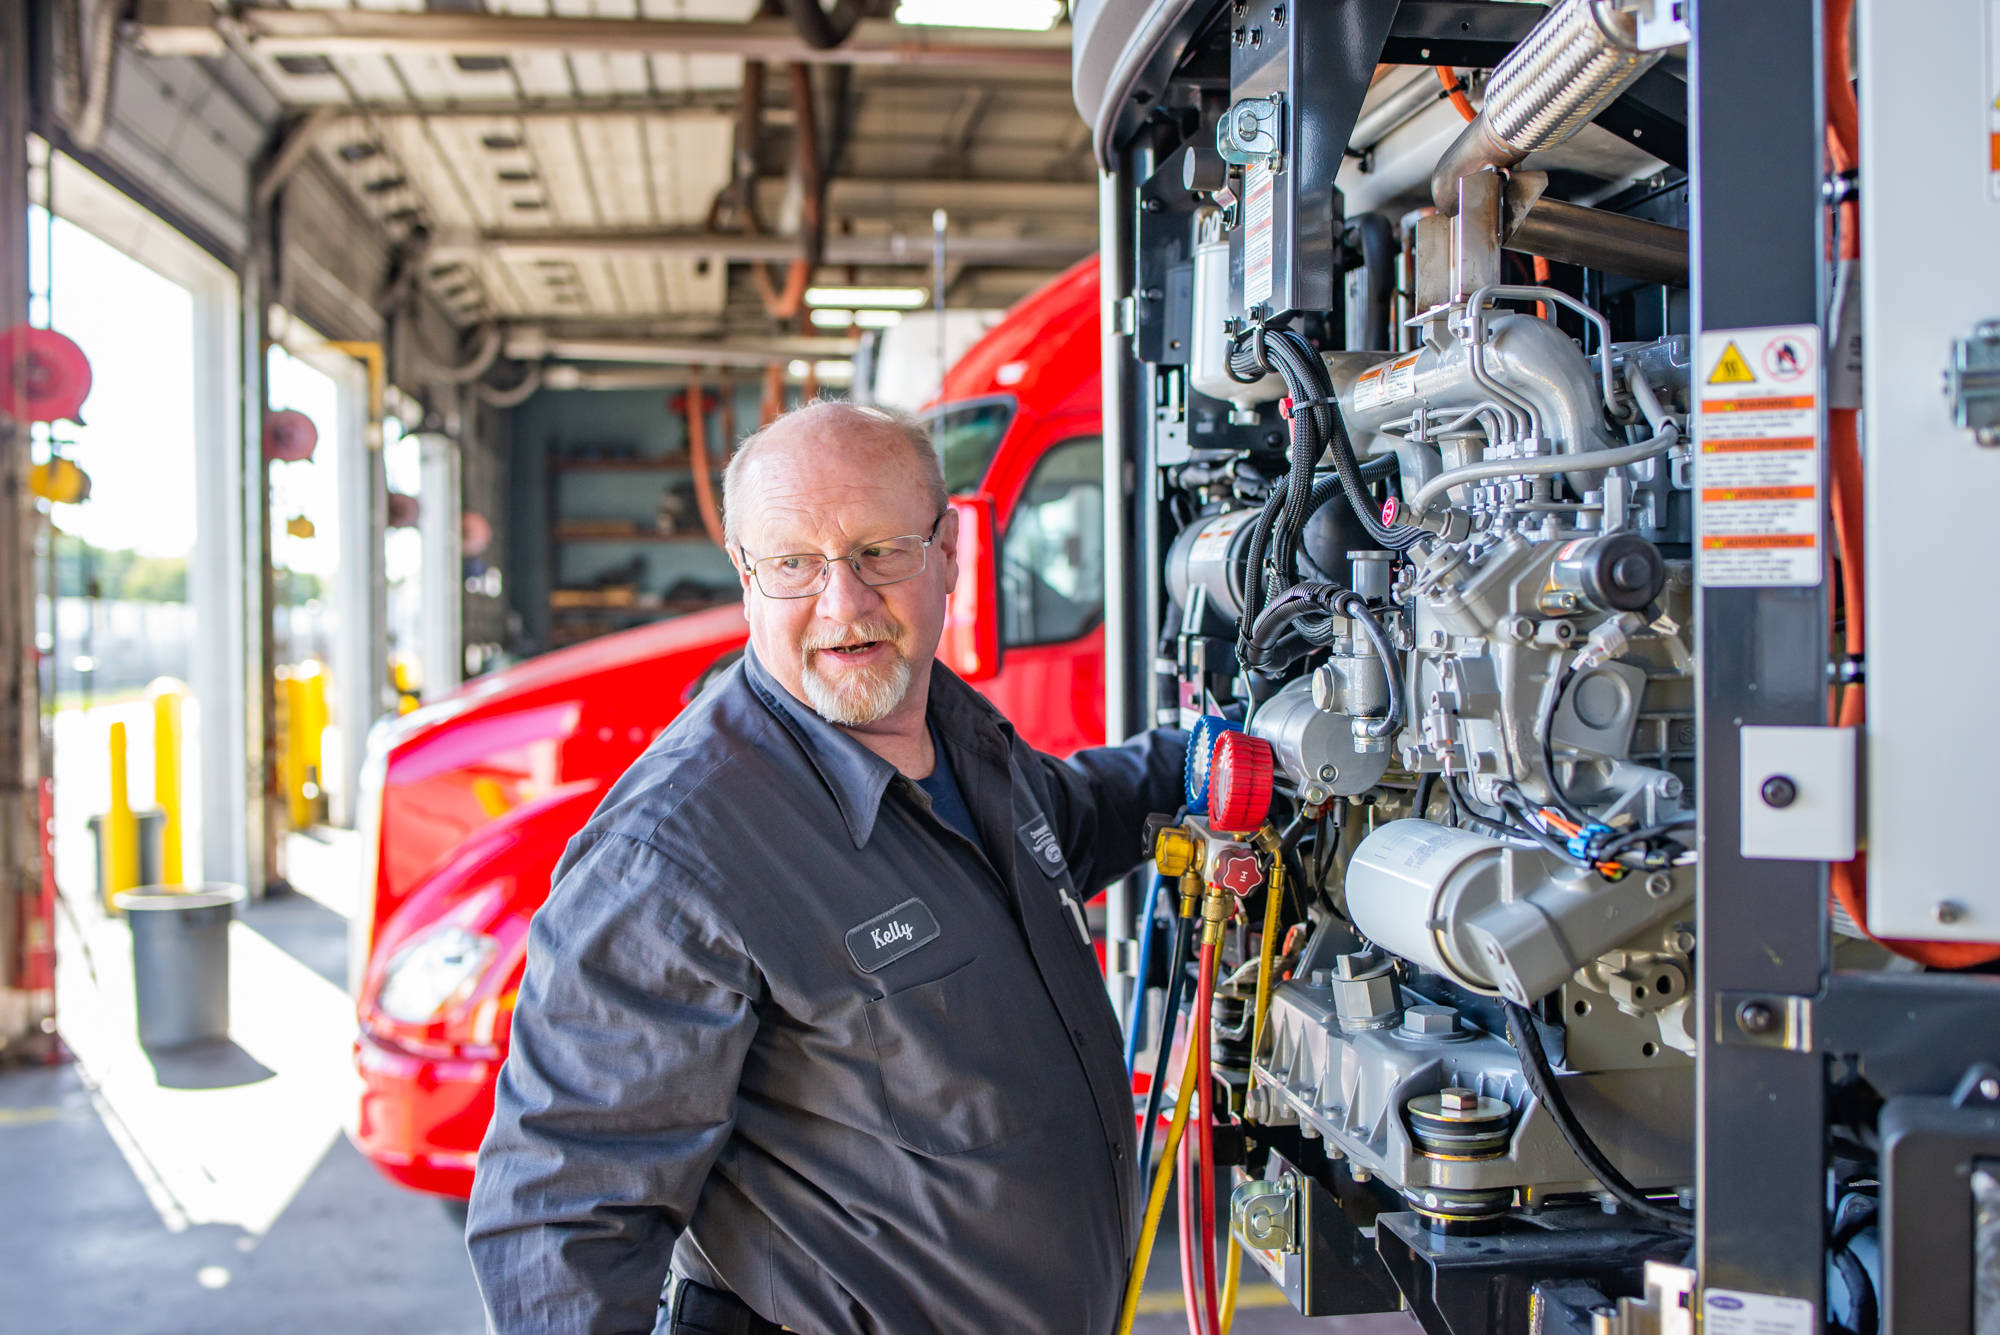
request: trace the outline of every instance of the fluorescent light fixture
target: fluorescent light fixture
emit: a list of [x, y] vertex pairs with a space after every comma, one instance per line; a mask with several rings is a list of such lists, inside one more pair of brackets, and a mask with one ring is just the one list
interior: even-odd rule
[[810, 373], [811, 367], [807, 361], [800, 359], [796, 359], [789, 362], [787, 366], [787, 372], [792, 378], [802, 380]]
[[903, 317], [901, 311], [889, 310], [864, 310], [854, 312], [854, 323], [862, 328], [885, 329], [898, 325]]
[[844, 329], [855, 323], [853, 311], [841, 309], [813, 309], [810, 313], [810, 320], [814, 327]]
[[929, 295], [925, 289], [908, 287], [813, 287], [805, 292], [805, 304], [814, 307], [916, 309], [928, 303]]
[[987, 28], [1035, 31], [1045, 31], [1053, 26], [1062, 13], [1062, 0], [983, 0], [976, 5], [963, 0], [902, 0], [893, 16], [898, 24]]
[[823, 360], [814, 363], [814, 371], [817, 378], [823, 382], [832, 383], [850, 383], [854, 375], [854, 366], [851, 360]]

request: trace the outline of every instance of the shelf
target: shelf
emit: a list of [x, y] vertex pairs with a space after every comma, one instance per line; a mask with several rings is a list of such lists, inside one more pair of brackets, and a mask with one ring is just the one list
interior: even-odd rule
[[556, 617], [586, 615], [608, 619], [622, 617], [637, 617], [649, 619], [664, 619], [733, 604], [736, 600], [701, 601], [681, 600], [650, 606], [635, 604], [619, 606], [552, 606], [551, 611]]
[[628, 533], [606, 532], [575, 532], [556, 528], [550, 533], [551, 541], [563, 542], [656, 543], [699, 543], [708, 544], [712, 541], [705, 532], [664, 534], [648, 531], [636, 531]]
[[689, 457], [683, 454], [652, 458], [615, 460], [551, 459], [547, 465], [551, 473], [575, 472], [580, 473], [655, 473], [691, 471]]

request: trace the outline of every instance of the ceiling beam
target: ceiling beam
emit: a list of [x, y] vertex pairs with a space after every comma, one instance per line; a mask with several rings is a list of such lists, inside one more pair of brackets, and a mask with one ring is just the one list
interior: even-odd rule
[[[521, 229], [483, 232], [475, 236], [440, 234], [427, 252], [430, 259], [459, 258], [476, 251], [507, 262], [568, 261], [702, 257], [745, 263], [783, 263], [802, 257], [796, 239], [719, 234], [695, 230], [569, 231]], [[1069, 264], [1097, 250], [1095, 237], [998, 236], [954, 235], [946, 241], [949, 260], [969, 265], [1051, 267]], [[926, 233], [882, 236], [828, 236], [822, 262], [832, 265], [932, 265], [932, 238]]]
[[349, 9], [292, 9], [255, 6], [237, 9], [234, 22], [250, 49], [272, 55], [347, 52], [436, 52], [457, 55], [498, 55], [539, 50], [742, 55], [752, 59], [868, 65], [1033, 66], [1069, 69], [1070, 29], [1060, 26], [1043, 33], [971, 28], [912, 27], [885, 20], [863, 20], [841, 47], [823, 51], [807, 45], [788, 21], [775, 18], [744, 23], [573, 18], [454, 12], [414, 12]]
[[801, 360], [850, 358], [858, 348], [856, 339], [802, 336], [759, 338], [731, 338], [714, 342], [643, 339], [576, 339], [551, 337], [538, 328], [526, 326], [509, 329], [504, 344], [505, 355], [516, 360], [536, 362], [547, 360], [655, 365], [759, 368]]

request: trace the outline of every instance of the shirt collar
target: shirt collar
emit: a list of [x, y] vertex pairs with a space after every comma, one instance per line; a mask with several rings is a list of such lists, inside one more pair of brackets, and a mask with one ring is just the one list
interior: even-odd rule
[[[835, 799], [857, 850], [865, 846], [872, 833], [884, 792], [899, 774], [896, 768], [796, 698], [764, 668], [751, 647], [745, 645], [745, 679], [801, 747]], [[1006, 764], [1008, 725], [994, 708], [941, 663], [932, 662], [928, 712], [936, 733], [988, 760]]]

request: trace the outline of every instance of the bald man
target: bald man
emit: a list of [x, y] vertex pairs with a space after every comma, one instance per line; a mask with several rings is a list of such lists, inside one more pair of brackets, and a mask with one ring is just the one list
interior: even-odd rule
[[725, 473], [726, 535], [742, 584], [751, 641], [742, 661], [702, 694], [624, 775], [560, 862], [548, 904], [536, 917], [493, 1120], [479, 1159], [467, 1238], [493, 1331], [550, 1335], [668, 1330], [686, 1335], [1110, 1332], [1135, 1239], [1134, 1117], [1128, 1076], [1081, 903], [1139, 863], [1145, 815], [1177, 808], [1182, 739], [1171, 732], [1057, 761], [1028, 747], [993, 707], [934, 659], [957, 570], [957, 525], [930, 440], [908, 417], [822, 402], [790, 414], [744, 442]]

